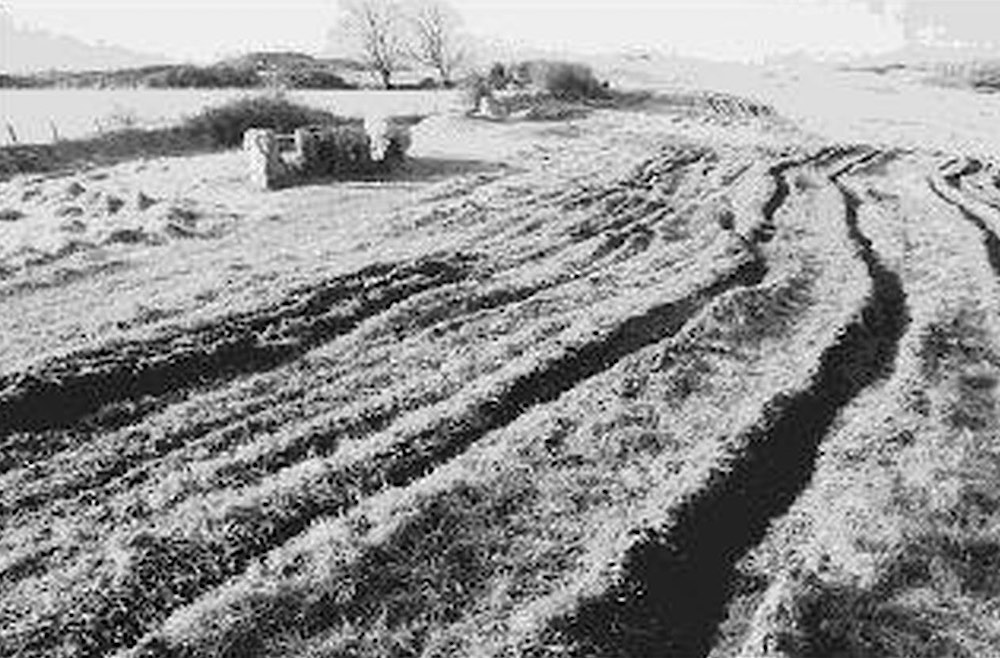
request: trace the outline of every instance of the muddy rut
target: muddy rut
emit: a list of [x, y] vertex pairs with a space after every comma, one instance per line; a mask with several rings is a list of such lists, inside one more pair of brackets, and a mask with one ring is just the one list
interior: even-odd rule
[[[752, 622], [724, 631], [733, 603], [746, 594], [741, 563], [810, 491], [826, 444], [841, 428], [846, 412], [896, 379], [902, 345], [914, 332], [913, 284], [891, 231], [902, 231], [896, 197], [876, 191], [880, 178], [913, 180], [982, 237], [982, 256], [1000, 276], [996, 175], [987, 163], [845, 145], [819, 147], [707, 146], [669, 136], [610, 132], [596, 118], [588, 138], [567, 145], [580, 167], [554, 173], [543, 159], [467, 187], [429, 184], [422, 199], [387, 219], [405, 240], [447, 235], [447, 246], [411, 258], [380, 261], [285, 290], [268, 304], [187, 323], [183, 317], [88, 348], [46, 356], [0, 376], [0, 656], [572, 655], [585, 656], [725, 656], [755, 632]], [[766, 121], [769, 109], [715, 96], [705, 102], [716, 112]], [[609, 166], [603, 159], [612, 146], [625, 152]]]
[[[770, 523], [781, 516], [809, 483], [819, 447], [841, 409], [864, 388], [891, 374], [898, 342], [909, 323], [905, 293], [898, 275], [887, 269], [858, 225], [859, 197], [839, 180], [849, 169], [863, 164], [866, 159], [833, 153], [833, 160], [852, 160], [827, 176], [826, 184], [835, 186], [842, 196], [843, 226], [871, 281], [865, 301], [833, 342], [822, 352], [807, 384], [800, 390], [782, 391], [763, 405], [760, 418], [734, 438], [731, 451], [703, 487], [666, 512], [670, 521], [663, 527], [635, 528], [638, 538], [621, 557], [620, 576], [604, 595], [586, 598], [572, 616], [554, 624], [578, 646], [573, 655], [708, 655], [725, 605], [734, 592], [735, 562], [762, 539]], [[778, 163], [768, 171], [775, 180], [775, 190], [763, 209], [770, 225], [790, 196], [788, 173], [808, 165], [831, 169], [825, 152], [810, 157]]]

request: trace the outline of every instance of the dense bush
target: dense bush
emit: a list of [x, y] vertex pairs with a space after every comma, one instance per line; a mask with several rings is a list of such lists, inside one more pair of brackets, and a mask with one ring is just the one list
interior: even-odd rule
[[248, 68], [217, 66], [209, 67], [181, 66], [170, 68], [147, 77], [145, 81], [148, 86], [160, 88], [247, 88], [259, 86], [261, 82], [260, 78], [256, 71]]
[[494, 63], [486, 74], [474, 73], [465, 80], [463, 86], [477, 97], [485, 91], [503, 90], [512, 87], [524, 89], [530, 88], [547, 93], [559, 100], [605, 99], [611, 96], [608, 86], [600, 82], [588, 65], [570, 62], [551, 60], [528, 60], [506, 66], [498, 62]]
[[971, 76], [971, 85], [974, 89], [982, 91], [1000, 91], [1000, 65], [992, 67], [986, 67], [980, 68], [974, 71]]
[[253, 127], [270, 128], [286, 133], [305, 125], [342, 123], [347, 121], [328, 112], [295, 105], [281, 97], [245, 97], [221, 106], [209, 108], [173, 127], [153, 130], [130, 128], [108, 132], [94, 138], [62, 141], [51, 144], [36, 144], [0, 147], [0, 180], [15, 174], [49, 171], [83, 163], [108, 163], [140, 157], [150, 157], [208, 151], [241, 145], [244, 131]]
[[459, 87], [461, 91], [461, 101], [463, 106], [469, 111], [474, 111], [478, 108], [481, 97], [492, 94], [493, 89], [487, 76], [477, 72], [472, 72], [463, 78], [459, 83]]
[[12, 75], [0, 73], [0, 88], [29, 88], [42, 86], [40, 82], [30, 77]]
[[487, 77], [488, 83], [491, 89], [505, 89], [512, 79], [507, 68], [500, 62], [495, 62], [491, 67]]
[[315, 70], [300, 70], [290, 71], [279, 77], [280, 84], [290, 88], [303, 89], [346, 89], [355, 88], [356, 86], [346, 81], [343, 77], [327, 71], [313, 69]]
[[607, 87], [600, 82], [588, 66], [577, 63], [547, 60], [533, 60], [519, 63], [512, 68], [511, 77], [514, 83], [520, 86], [533, 86], [548, 92], [558, 99], [571, 100], [606, 98], [609, 94]]
[[244, 132], [250, 128], [269, 128], [284, 133], [289, 133], [302, 126], [323, 123], [335, 123], [338, 119], [331, 113], [294, 104], [280, 97], [261, 96], [244, 98], [220, 106], [207, 108], [197, 115], [189, 118], [182, 124], [182, 130], [195, 141], [205, 139], [212, 147], [233, 147], [241, 144]]

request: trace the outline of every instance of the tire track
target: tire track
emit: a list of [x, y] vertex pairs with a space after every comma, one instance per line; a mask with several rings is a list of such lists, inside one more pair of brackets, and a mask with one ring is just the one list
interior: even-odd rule
[[929, 187], [936, 196], [949, 205], [957, 209], [964, 219], [973, 224], [981, 233], [988, 260], [992, 269], [996, 276], [1000, 277], [1000, 237], [987, 223], [984, 219], [971, 210], [967, 204], [954, 193], [962, 193], [962, 177], [974, 175], [983, 169], [983, 164], [975, 159], [966, 161], [961, 169], [942, 176], [941, 180], [954, 192], [950, 194], [943, 186], [939, 184], [935, 176], [929, 176], [927, 180]]
[[[983, 170], [983, 165], [979, 160], [972, 158], [964, 161], [961, 168], [943, 176], [944, 180], [953, 188], [960, 191], [962, 178], [974, 175]], [[945, 163], [944, 170], [953, 169], [955, 163]]]
[[773, 181], [774, 191], [762, 207], [763, 221], [751, 231], [750, 239], [756, 243], [766, 243], [773, 239], [776, 232], [775, 216], [778, 210], [787, 200], [791, 191], [786, 175], [787, 171], [804, 166], [811, 163], [819, 163], [842, 157], [850, 153], [840, 151], [834, 148], [826, 147], [814, 153], [798, 159], [789, 159], [783, 160], [772, 166], [766, 171]]
[[651, 655], [706, 656], [734, 587], [735, 564], [746, 552], [761, 541], [771, 521], [785, 512], [811, 479], [818, 448], [841, 409], [866, 387], [888, 376], [893, 369], [899, 341], [909, 324], [906, 296], [900, 278], [881, 263], [869, 239], [861, 231], [857, 222], [861, 199], [832, 176], [844, 200], [847, 232], [871, 279], [872, 288], [860, 314], [822, 355], [816, 375], [802, 392], [780, 394], [771, 400], [759, 421], [738, 436], [727, 463], [715, 468], [705, 487], [670, 511], [666, 527], [642, 529], [623, 559], [618, 583], [595, 599], [584, 601], [571, 616], [557, 620], [552, 629], [572, 640], [580, 655], [646, 656]]
[[[448, 401], [419, 415], [424, 421], [401, 420], [401, 426], [369, 440], [346, 455], [306, 465], [263, 492], [249, 491], [245, 500], [232, 500], [227, 507], [212, 512], [214, 518], [196, 522], [196, 529], [182, 527], [191, 521], [185, 510], [178, 510], [180, 528], [168, 524], [147, 539], [163, 549], [157, 560], [162, 564], [201, 564], [200, 568], [177, 585], [171, 570], [118, 574], [119, 586], [105, 584], [99, 591], [86, 590], [76, 610], [46, 615], [46, 622], [32, 625], [30, 635], [17, 639], [26, 655], [44, 655], [52, 638], [68, 631], [91, 645], [95, 656], [130, 645], [176, 609], [245, 570], [252, 560], [306, 530], [317, 518], [341, 513], [384, 488], [406, 486], [453, 458], [489, 432], [508, 425], [532, 407], [546, 403], [604, 371], [632, 353], [675, 335], [693, 316], [719, 296], [736, 287], [757, 285], [767, 272], [761, 259], [748, 255], [728, 272], [681, 297], [650, 306], [643, 312], [626, 318], [604, 334], [564, 348], [540, 364], [530, 362], [457, 404]], [[157, 591], [160, 603], [155, 611], [144, 609], [141, 619], [123, 619], [121, 609], [140, 604], [148, 591]], [[144, 568], [140, 559], [135, 569]]]
[[[125, 435], [111, 437], [112, 445], [88, 445], [92, 452], [68, 457], [85, 463], [85, 468], [66, 469], [65, 464], [45, 465], [46, 470], [64, 469], [56, 487], [37, 488], [30, 479], [25, 487], [17, 487], [17, 472], [11, 471], [0, 478], [0, 491], [7, 489], [7, 498], [0, 497], [0, 518], [18, 511], [34, 510], [55, 499], [75, 496], [86, 490], [88, 497], [104, 497], [152, 476], [155, 467], [175, 450], [197, 444], [206, 435], [248, 434], [271, 434], [267, 449], [252, 453], [230, 453], [231, 441], [217, 440], [212, 450], [226, 452], [217, 459], [220, 467], [217, 475], [233, 485], [237, 472], [252, 471], [259, 477], [287, 467], [305, 458], [328, 454], [347, 436], [357, 437], [385, 430], [394, 419], [417, 407], [400, 402], [386, 405], [384, 398], [376, 397], [371, 403], [336, 414], [329, 423], [302, 422], [302, 429], [278, 438], [274, 436], [275, 424], [267, 419], [273, 407], [282, 405], [287, 399], [273, 399], [267, 408], [246, 416], [236, 416], [232, 423], [214, 422], [202, 427], [189, 427], [157, 437], [152, 447], [144, 443], [137, 444]], [[435, 326], [470, 321], [480, 314], [526, 301], [542, 291], [552, 289], [580, 275], [567, 275], [513, 286], [496, 283], [489, 287], [460, 284], [450, 285], [412, 297], [396, 306], [380, 326], [350, 339], [362, 345], [373, 339], [387, 340], [389, 336], [413, 335]], [[443, 392], [429, 400], [431, 404], [448, 396]], [[100, 454], [91, 465], [84, 461], [92, 454]], [[36, 470], [30, 477], [40, 479]]]
[[[254, 506], [236, 504], [210, 522], [203, 532], [186, 533], [188, 526], [166, 523], [148, 537], [160, 552], [156, 560], [162, 565], [202, 564], [197, 576], [185, 576], [182, 590], [176, 588], [171, 570], [117, 574], [116, 582], [82, 595], [77, 611], [66, 610], [47, 616], [46, 628], [19, 640], [27, 653], [44, 654], [48, 636], [61, 634], [68, 625], [94, 647], [95, 654], [126, 644], [166, 614], [244, 570], [252, 559], [302, 532], [318, 517], [338, 513], [387, 486], [404, 486], [456, 456], [488, 432], [510, 423], [532, 406], [545, 403], [607, 369], [630, 354], [675, 334], [688, 320], [716, 298], [737, 285], [757, 285], [766, 273], [760, 257], [747, 251], [722, 272], [705, 278], [698, 287], [682, 290], [657, 303], [644, 302], [633, 316], [626, 316], [597, 335], [574, 341], [540, 363], [527, 361], [496, 379], [488, 390], [479, 391], [456, 404], [442, 404], [419, 416], [419, 422], [403, 422], [383, 433], [383, 438], [342, 459], [337, 456], [320, 470], [295, 471], [312, 478], [302, 490], [282, 490], [262, 503], [263, 514], [254, 514]], [[155, 613], [145, 609], [141, 621], [122, 619], [119, 609], [133, 599], [137, 606], [149, 590], [159, 592], [164, 596]], [[136, 569], [144, 570], [142, 557], [135, 559]], [[79, 617], [88, 620], [78, 627]], [[252, 502], [254, 492], [243, 502]]]
[[[445, 258], [424, 258], [409, 262], [377, 264], [291, 293], [288, 297], [273, 306], [228, 316], [190, 329], [176, 329], [153, 339], [116, 343], [53, 358], [29, 370], [0, 377], [0, 437], [15, 435], [1, 445], [0, 473], [40, 453], [39, 437], [22, 434], [68, 427], [118, 403], [138, 403], [144, 398], [177, 392], [276, 367], [321, 344], [350, 331], [362, 321], [418, 293], [467, 278], [474, 258], [462, 255]], [[90, 418], [96, 424], [115, 424], [114, 414], [109, 418]]]
[[814, 155], [802, 160], [785, 160], [770, 167], [767, 172], [774, 184], [774, 190], [762, 208], [763, 221], [752, 230], [750, 237], [753, 242], [766, 243], [773, 239], [776, 232], [775, 216], [779, 208], [786, 202], [790, 192], [790, 186], [785, 176], [785, 172], [799, 166], [818, 156]]

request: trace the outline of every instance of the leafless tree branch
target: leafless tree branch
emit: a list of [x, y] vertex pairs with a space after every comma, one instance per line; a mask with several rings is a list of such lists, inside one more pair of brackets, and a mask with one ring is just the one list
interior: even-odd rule
[[348, 35], [356, 40], [360, 53], [365, 64], [387, 89], [392, 87], [392, 76], [400, 67], [406, 55], [404, 39], [404, 24], [401, 7], [391, 0], [350, 0], [340, 3], [345, 13], [344, 27]]
[[419, 0], [412, 5], [409, 15], [415, 42], [412, 47], [412, 56], [419, 62], [436, 70], [445, 86], [452, 85], [455, 71], [465, 58], [466, 53], [459, 39], [458, 30], [461, 20], [458, 14], [451, 6], [440, 0]]

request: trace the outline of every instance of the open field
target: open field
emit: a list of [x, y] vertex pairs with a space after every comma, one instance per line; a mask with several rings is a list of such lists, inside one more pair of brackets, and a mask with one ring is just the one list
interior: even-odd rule
[[836, 108], [808, 123], [780, 112], [790, 87], [752, 103], [729, 94], [664, 95], [627, 110], [602, 109], [566, 121], [478, 121], [455, 115], [433, 116], [414, 128], [413, 159], [383, 181], [322, 181], [266, 193], [249, 189], [239, 152], [153, 159], [41, 176], [17, 176], [0, 187], [0, 655], [35, 657], [381, 656], [974, 657], [1000, 655], [1000, 462], [997, 403], [1000, 354], [1000, 151], [938, 147], [915, 128], [867, 140], [863, 121], [823, 133]]
[[[5, 89], [3, 103], [0, 109], [0, 147], [14, 143], [13, 136], [21, 144], [50, 143], [56, 135], [59, 139], [80, 139], [123, 128], [161, 128], [177, 124], [186, 117], [194, 116], [208, 107], [220, 106], [238, 99], [266, 94], [264, 90], [221, 89]], [[423, 114], [449, 110], [455, 105], [455, 93], [447, 91], [343, 91], [290, 90], [282, 94], [292, 102], [346, 116], [361, 116], [375, 108], [385, 114]]]

